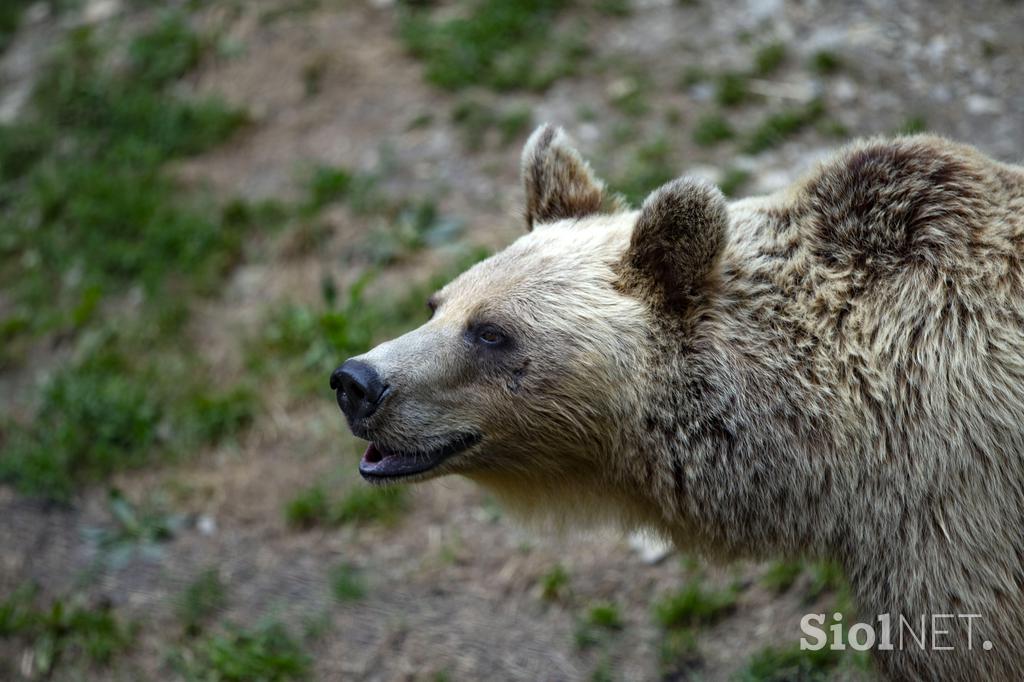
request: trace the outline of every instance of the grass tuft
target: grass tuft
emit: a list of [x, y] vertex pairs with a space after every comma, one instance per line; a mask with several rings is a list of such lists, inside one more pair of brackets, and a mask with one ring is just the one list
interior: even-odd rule
[[0, 55], [5, 50], [13, 38], [20, 26], [23, 13], [33, 4], [35, 4], [36, 0], [5, 0], [0, 6]]
[[785, 43], [781, 42], [774, 42], [760, 48], [755, 54], [754, 67], [754, 73], [760, 77], [764, 77], [775, 73], [782, 65], [786, 61], [787, 55], [787, 49]]
[[338, 500], [332, 500], [321, 486], [315, 485], [295, 496], [286, 506], [285, 517], [288, 524], [294, 528], [309, 529], [318, 526], [332, 527], [341, 525], [371, 523], [369, 522], [394, 523], [407, 508], [406, 489], [397, 487], [376, 487], [361, 485], [353, 488]]
[[163, 87], [183, 77], [197, 66], [205, 49], [204, 42], [192, 29], [187, 21], [181, 14], [172, 12], [167, 14], [151, 29], [135, 40], [130, 46], [129, 55], [133, 76], [151, 87]]
[[568, 573], [564, 567], [560, 564], [555, 566], [542, 576], [540, 580], [541, 596], [543, 600], [550, 602], [559, 601], [565, 599], [568, 595], [570, 578]]
[[114, 473], [182, 455], [203, 445], [213, 444], [236, 434], [250, 423], [256, 410], [254, 394], [243, 388], [213, 389], [195, 361], [175, 357], [183, 351], [172, 344], [171, 351], [162, 350], [161, 343], [144, 335], [136, 339], [128, 329], [117, 333], [106, 330], [85, 340], [83, 356], [57, 371], [44, 385], [33, 422], [24, 425], [0, 420], [0, 431], [5, 435], [4, 454], [0, 459], [0, 481], [11, 483], [22, 492], [56, 500], [68, 500], [79, 485], [105, 480]]
[[726, 73], [720, 75], [716, 82], [715, 99], [718, 104], [725, 107], [731, 107], [739, 105], [749, 100], [751, 96], [749, 89], [748, 79], [746, 75], [738, 73]]
[[687, 679], [686, 671], [698, 665], [700, 661], [700, 656], [695, 631], [691, 628], [674, 628], [665, 632], [660, 647], [660, 659], [662, 674], [662, 679]]
[[732, 167], [725, 170], [718, 184], [723, 193], [729, 197], [734, 197], [744, 188], [751, 178], [751, 173], [744, 169]]
[[922, 133], [927, 131], [928, 127], [926, 119], [923, 115], [913, 115], [906, 118], [894, 132], [897, 135], [910, 135]]
[[337, 600], [344, 602], [355, 601], [365, 597], [366, 589], [361, 573], [353, 566], [345, 562], [334, 567], [330, 574], [330, 581], [332, 592]]
[[[489, 255], [485, 249], [471, 249], [456, 257], [453, 262], [422, 282], [412, 285], [397, 299], [370, 299], [364, 292], [375, 274], [371, 270], [339, 297], [332, 286], [326, 287], [324, 306], [317, 307], [289, 304], [273, 311], [263, 328], [261, 336], [249, 342], [248, 361], [251, 369], [258, 374], [289, 372], [293, 374], [293, 384], [310, 393], [322, 393], [328, 374], [344, 359], [364, 352], [370, 348], [377, 334], [386, 337], [425, 322], [429, 314], [425, 302], [434, 291], [470, 266]], [[431, 237], [427, 230], [422, 237], [425, 241]], [[438, 220], [434, 226], [443, 224]]]
[[676, 176], [676, 171], [671, 162], [671, 148], [666, 137], [659, 137], [652, 142], [642, 145], [635, 150], [633, 157], [624, 174], [613, 185], [631, 203], [638, 204], [653, 190]]
[[515, 106], [499, 111], [476, 100], [468, 99], [458, 103], [452, 111], [451, 120], [461, 128], [464, 142], [469, 150], [476, 151], [482, 148], [491, 131], [496, 131], [501, 145], [506, 146], [522, 136], [532, 125], [532, 114], [528, 108]]
[[617, 630], [622, 629], [623, 623], [618, 608], [614, 603], [608, 602], [600, 602], [591, 606], [587, 613], [586, 622], [593, 626], [611, 630]]
[[570, 4], [569, 0], [527, 0], [510, 4], [501, 0], [475, 0], [461, 17], [439, 21], [431, 19], [426, 11], [414, 11], [406, 14], [400, 23], [400, 37], [412, 54], [425, 62], [427, 80], [450, 91], [482, 85], [499, 90], [542, 90], [561, 77], [573, 72], [573, 57], [579, 57], [582, 47], [577, 42], [563, 38], [551, 39], [551, 27], [558, 15]]
[[745, 669], [736, 678], [741, 682], [782, 682], [792, 680], [823, 680], [843, 661], [843, 652], [833, 650], [827, 647], [817, 650], [802, 650], [795, 646], [785, 648], [769, 647], [756, 654]]
[[779, 594], [781, 594], [789, 590], [797, 579], [803, 573], [804, 565], [800, 562], [779, 561], [772, 564], [762, 577], [761, 582], [768, 589]]
[[356, 524], [372, 522], [390, 523], [395, 521], [407, 507], [406, 487], [385, 487], [360, 485], [347, 493], [337, 504], [333, 511], [332, 522], [340, 525], [352, 523]]
[[193, 637], [200, 634], [205, 624], [214, 616], [224, 610], [227, 605], [227, 587], [222, 580], [218, 569], [212, 567], [202, 572], [187, 587], [178, 600], [177, 613], [186, 634]]
[[132, 642], [134, 629], [120, 622], [108, 604], [90, 608], [78, 599], [56, 599], [43, 607], [36, 607], [36, 591], [32, 588], [23, 588], [16, 591], [0, 603], [0, 638], [16, 638], [31, 648], [32, 656], [28, 659], [29, 677], [48, 677], [59, 667], [72, 668], [82, 661], [105, 666], [119, 654], [128, 649]]
[[810, 67], [812, 71], [821, 75], [830, 75], [839, 72], [844, 66], [842, 59], [839, 55], [831, 51], [825, 50], [821, 50], [812, 55], [810, 62]]
[[816, 99], [803, 106], [788, 108], [770, 115], [756, 128], [752, 131], [744, 147], [745, 153], [756, 154], [779, 145], [788, 138], [822, 118], [825, 113], [824, 103], [820, 99]]
[[704, 114], [697, 122], [693, 134], [693, 141], [701, 147], [710, 147], [731, 139], [735, 136], [735, 132], [727, 120], [719, 114]]
[[327, 523], [330, 517], [330, 503], [326, 493], [321, 486], [313, 486], [299, 493], [288, 502], [285, 509], [285, 519], [289, 526], [300, 529], [308, 529]]
[[692, 581], [679, 591], [666, 597], [655, 606], [655, 617], [664, 628], [674, 628], [713, 623], [734, 610], [738, 596], [735, 590], [731, 589], [716, 591], [703, 589], [697, 581]]
[[272, 622], [247, 629], [232, 624], [224, 631], [197, 642], [195, 646], [179, 654], [173, 661], [186, 680], [201, 682], [213, 681], [220, 682], [284, 682], [308, 679], [312, 663], [310, 657], [282, 623]]
[[29, 333], [76, 332], [98, 315], [105, 301], [137, 286], [154, 305], [174, 286], [175, 293], [205, 290], [236, 262], [246, 233], [253, 227], [224, 220], [197, 201], [183, 200], [173, 180], [162, 170], [165, 162], [204, 151], [226, 139], [247, 120], [245, 115], [216, 100], [184, 101], [171, 93], [173, 83], [197, 64], [206, 42], [179, 15], [170, 14], [130, 42], [127, 59], [113, 64], [95, 34], [87, 26], [72, 30], [41, 75], [31, 101], [31, 114], [24, 120], [0, 126], [0, 235], [0, 283], [8, 292], [16, 311], [31, 311]]

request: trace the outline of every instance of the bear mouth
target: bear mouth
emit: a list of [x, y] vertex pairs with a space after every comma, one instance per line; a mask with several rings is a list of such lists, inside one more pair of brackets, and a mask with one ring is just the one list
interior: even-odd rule
[[359, 472], [364, 479], [371, 482], [380, 482], [408, 478], [428, 473], [439, 466], [449, 458], [470, 448], [479, 443], [483, 439], [479, 434], [464, 433], [451, 436], [445, 445], [428, 451], [402, 451], [390, 449], [375, 442], [370, 442], [359, 463]]

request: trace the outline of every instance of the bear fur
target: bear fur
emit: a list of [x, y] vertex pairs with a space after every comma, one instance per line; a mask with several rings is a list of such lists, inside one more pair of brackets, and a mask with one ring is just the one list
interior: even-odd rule
[[729, 202], [711, 185], [684, 177], [655, 191], [638, 211], [625, 209], [610, 196], [560, 130], [545, 125], [532, 135], [522, 155], [528, 234], [446, 286], [431, 301], [437, 313], [425, 326], [361, 356], [390, 387], [373, 417], [349, 423], [389, 458], [421, 458], [433, 467], [409, 480], [455, 473], [477, 480], [524, 513], [574, 523], [612, 520], [661, 532], [682, 547], [722, 558], [813, 557], [835, 559], [845, 568], [862, 621], [876, 625], [878, 613], [915, 622], [935, 614], [974, 614], [971, 650], [962, 619], [946, 620], [948, 650], [873, 650], [879, 670], [890, 678], [932, 680], [1024, 679], [1024, 168], [993, 161], [972, 148], [930, 135], [852, 143], [790, 188], [773, 195]]

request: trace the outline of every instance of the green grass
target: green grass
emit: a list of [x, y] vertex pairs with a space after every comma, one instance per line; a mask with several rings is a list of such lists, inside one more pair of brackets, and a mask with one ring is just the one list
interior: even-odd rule
[[568, 573], [564, 567], [560, 564], [553, 567], [540, 578], [541, 596], [543, 600], [551, 602], [564, 599], [568, 596], [570, 578]]
[[702, 67], [698, 65], [688, 65], [681, 73], [678, 80], [678, 86], [682, 89], [688, 89], [708, 80], [709, 76], [706, 70]]
[[744, 188], [751, 178], [751, 173], [746, 170], [738, 168], [728, 168], [724, 172], [718, 184], [723, 193], [727, 196], [734, 197]]
[[332, 592], [336, 599], [342, 602], [356, 601], [363, 598], [366, 593], [365, 582], [359, 570], [347, 563], [342, 563], [332, 569], [330, 575], [330, 583]]
[[693, 580], [676, 593], [668, 595], [656, 604], [654, 612], [656, 620], [665, 628], [677, 628], [712, 623], [732, 612], [735, 608], [738, 595], [734, 589], [718, 590], [705, 590], [697, 580]]
[[704, 114], [697, 122], [693, 132], [693, 141], [701, 147], [710, 147], [731, 139], [735, 136], [735, 131], [728, 121], [722, 115], [715, 113]]
[[590, 606], [583, 617], [578, 622], [574, 635], [576, 647], [581, 650], [608, 643], [610, 635], [623, 629], [624, 625], [617, 606], [610, 602], [599, 602]]
[[649, 98], [649, 93], [651, 86], [648, 78], [642, 75], [636, 75], [621, 80], [621, 90], [615, 93], [611, 100], [611, 105], [627, 116], [633, 118], [639, 118], [649, 113], [651, 109]]
[[927, 119], [922, 115], [913, 115], [908, 117], [895, 129], [894, 134], [901, 135], [910, 135], [922, 133], [928, 131]]
[[470, 266], [488, 255], [486, 250], [477, 248], [465, 251], [455, 257], [450, 264], [424, 280], [406, 287], [403, 294], [396, 298], [382, 297], [370, 298], [365, 291], [375, 275], [373, 271], [368, 272], [341, 296], [330, 282], [324, 288], [323, 303], [319, 306], [288, 304], [271, 311], [259, 337], [251, 340], [247, 351], [248, 363], [254, 373], [261, 376], [284, 373], [292, 376], [291, 384], [304, 393], [322, 394], [330, 371], [347, 358], [365, 352], [377, 341], [391, 337], [427, 321], [428, 311], [425, 302], [432, 293]]
[[181, 78], [197, 66], [205, 50], [205, 41], [201, 36], [194, 32], [183, 15], [176, 13], [168, 13], [153, 28], [132, 43], [129, 50], [129, 57], [133, 78], [153, 87], [163, 87]]
[[337, 504], [333, 513], [333, 521], [337, 524], [356, 524], [372, 522], [390, 523], [395, 521], [407, 507], [406, 489], [402, 487], [385, 487], [361, 485], [350, 490]]
[[783, 593], [789, 590], [797, 579], [803, 573], [804, 567], [803, 562], [793, 561], [779, 561], [772, 564], [762, 577], [761, 581], [764, 586], [770, 590], [779, 594]]
[[738, 73], [726, 73], [721, 75], [716, 79], [715, 99], [720, 106], [727, 107], [737, 106], [749, 100], [751, 96], [749, 89], [748, 77], [744, 74]]
[[309, 529], [319, 525], [327, 525], [331, 517], [331, 506], [326, 492], [322, 487], [315, 485], [294, 496], [287, 504], [285, 508], [285, 519], [289, 526], [300, 529]]
[[312, 98], [321, 93], [322, 89], [323, 81], [330, 63], [330, 59], [325, 54], [321, 54], [309, 60], [303, 65], [301, 76], [303, 84], [304, 93], [307, 98]]
[[773, 42], [762, 47], [757, 51], [755, 55], [753, 71], [757, 75], [761, 77], [769, 76], [777, 71], [787, 59], [787, 49], [785, 43], [779, 42]]
[[189, 396], [188, 417], [182, 421], [183, 426], [189, 430], [188, 441], [215, 444], [237, 436], [251, 424], [257, 409], [257, 399], [253, 390], [247, 386], [236, 386], [224, 389], [210, 387], [197, 390]]
[[76, 331], [95, 317], [107, 298], [121, 296], [130, 287], [138, 287], [153, 302], [172, 289], [179, 297], [182, 289], [207, 290], [238, 258], [250, 224], [231, 221], [199, 200], [185, 198], [162, 168], [166, 162], [201, 152], [225, 140], [246, 121], [246, 115], [215, 100], [185, 101], [171, 93], [174, 82], [196, 65], [205, 47], [204, 39], [194, 33], [180, 15], [168, 14], [129, 42], [125, 60], [111, 60], [99, 38], [86, 27], [72, 30], [42, 74], [33, 95], [30, 112], [22, 120], [0, 126], [0, 282], [9, 292], [17, 313], [30, 320], [23, 332]]
[[824, 680], [843, 660], [845, 652], [832, 650], [827, 647], [816, 651], [799, 649], [796, 645], [788, 648], [767, 648], [753, 656], [747, 667], [737, 675], [737, 682], [784, 682], [792, 680]]
[[823, 594], [829, 592], [839, 593], [840, 601], [846, 601], [848, 589], [844, 572], [842, 568], [838, 563], [831, 561], [821, 561], [809, 566], [810, 582], [805, 597], [806, 601], [811, 602]]
[[210, 568], [200, 573], [186, 588], [178, 600], [176, 611], [185, 633], [189, 636], [196, 636], [200, 634], [207, 623], [216, 615], [224, 610], [228, 604], [227, 587], [221, 577], [218, 569]]
[[249, 629], [230, 624], [223, 632], [211, 635], [197, 642], [190, 648], [178, 654], [174, 660], [175, 666], [186, 680], [197, 682], [284, 682], [309, 679], [312, 661], [299, 641], [295, 639], [282, 623], [270, 622]]
[[98, 559], [119, 568], [127, 564], [130, 559], [138, 553], [159, 559], [161, 544], [170, 540], [181, 525], [181, 516], [167, 513], [149, 497], [138, 505], [131, 503], [118, 489], [112, 489], [108, 495], [108, 509], [112, 523], [99, 527], [86, 529], [86, 535], [94, 541], [99, 551]]
[[695, 631], [691, 628], [673, 628], [666, 631], [663, 635], [660, 647], [660, 660], [662, 675], [662, 679], [687, 679], [685, 672], [696, 665], [700, 660], [700, 656]]
[[629, 16], [632, 12], [632, 5], [630, 0], [597, 0], [596, 4], [596, 8], [602, 13], [610, 16], [619, 17]]
[[586, 622], [592, 626], [612, 630], [618, 630], [623, 628], [623, 622], [618, 607], [614, 603], [608, 602], [599, 602], [591, 606], [588, 611], [586, 617]]
[[315, 485], [299, 493], [285, 506], [285, 521], [294, 528], [307, 529], [319, 526], [332, 527], [349, 524], [382, 523], [394, 523], [407, 508], [408, 503], [405, 489], [397, 487], [375, 487], [359, 484], [337, 499], [332, 499], [321, 486]]
[[68, 500], [80, 485], [105, 480], [115, 472], [176, 458], [235, 435], [252, 421], [256, 408], [253, 392], [241, 387], [213, 388], [197, 359], [182, 356], [183, 351], [173, 340], [161, 339], [158, 327], [139, 332], [128, 329], [117, 332], [106, 330], [87, 338], [81, 357], [58, 370], [43, 386], [34, 419], [26, 425], [0, 420], [0, 442], [4, 445], [0, 462], [0, 479], [26, 493], [56, 500]]
[[677, 170], [671, 159], [671, 146], [665, 137], [660, 137], [650, 142], [639, 146], [634, 152], [631, 160], [624, 173], [612, 183], [614, 188], [621, 193], [631, 204], [638, 205], [653, 190], [677, 176]]
[[109, 359], [90, 359], [78, 366], [60, 372], [43, 387], [41, 403], [33, 423], [25, 429], [10, 427], [3, 457], [0, 461], [0, 480], [12, 483], [24, 492], [59, 499], [68, 498], [77, 482], [102, 479], [117, 470], [147, 463], [157, 442], [162, 405], [144, 383], [122, 372], [123, 366], [119, 358]]
[[0, 6], [0, 55], [6, 49], [20, 25], [23, 13], [33, 4], [35, 4], [35, 0], [5, 0]]
[[353, 184], [353, 174], [346, 169], [327, 166], [318, 166], [312, 173], [309, 183], [308, 198], [306, 204], [307, 212], [313, 213], [336, 201], [343, 199], [347, 196]]
[[830, 75], [839, 72], [844, 66], [842, 59], [839, 55], [831, 51], [825, 50], [821, 50], [812, 55], [809, 65], [812, 71], [821, 75]]
[[44, 606], [38, 606], [34, 588], [23, 588], [17, 590], [0, 603], [0, 638], [17, 640], [32, 651], [32, 672], [46, 677], [59, 668], [80, 668], [82, 664], [105, 665], [131, 646], [134, 628], [121, 623], [109, 606], [90, 607], [78, 599], [56, 599]]
[[484, 86], [499, 90], [543, 90], [556, 80], [573, 72], [575, 62], [585, 49], [578, 41], [566, 36], [553, 36], [552, 26], [560, 13], [570, 5], [570, 0], [527, 0], [510, 4], [501, 0], [476, 0], [470, 3], [465, 13], [456, 18], [436, 20], [425, 10], [407, 12], [400, 22], [399, 35], [411, 54], [423, 60], [427, 79], [436, 85], [453, 91], [473, 86]]
[[476, 151], [484, 147], [489, 133], [496, 131], [501, 145], [505, 146], [522, 137], [532, 126], [532, 115], [528, 107], [514, 106], [499, 110], [473, 99], [466, 99], [459, 102], [452, 111], [451, 119], [461, 130], [464, 143], [469, 150]]
[[373, 174], [353, 172], [345, 168], [326, 165], [318, 165], [312, 169], [306, 181], [306, 196], [300, 203], [297, 213], [308, 219], [320, 213], [323, 209], [331, 205], [344, 202], [357, 213], [363, 214], [388, 208], [390, 205], [377, 191], [378, 178]]
[[803, 106], [791, 107], [769, 115], [749, 135], [744, 147], [746, 153], [755, 154], [777, 146], [800, 131], [820, 120], [825, 113], [824, 103], [819, 99], [815, 99]]
[[840, 121], [834, 118], [826, 118], [818, 121], [816, 128], [823, 135], [842, 140], [850, 137], [851, 133], [848, 127]]

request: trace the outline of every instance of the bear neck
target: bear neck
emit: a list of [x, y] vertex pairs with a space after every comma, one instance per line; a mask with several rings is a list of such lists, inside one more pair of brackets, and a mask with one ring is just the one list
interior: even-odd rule
[[656, 510], [656, 526], [683, 547], [697, 546], [707, 553], [728, 558], [791, 555], [837, 556], [845, 551], [836, 541], [848, 535], [843, 512], [857, 502], [856, 481], [840, 464], [838, 454], [860, 446], [844, 430], [830, 387], [817, 383], [803, 353], [794, 347], [793, 329], [786, 324], [789, 293], [768, 287], [758, 273], [744, 266], [751, 259], [734, 246], [724, 254], [717, 278], [685, 314], [659, 322], [644, 379], [651, 392], [639, 416], [624, 466], [634, 486], [638, 507]]

